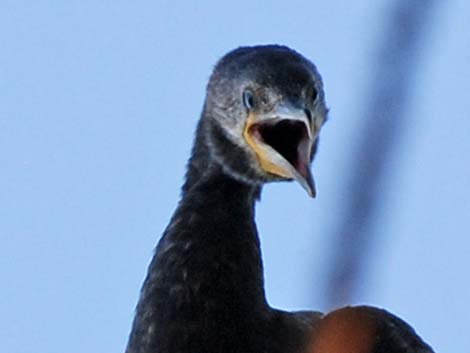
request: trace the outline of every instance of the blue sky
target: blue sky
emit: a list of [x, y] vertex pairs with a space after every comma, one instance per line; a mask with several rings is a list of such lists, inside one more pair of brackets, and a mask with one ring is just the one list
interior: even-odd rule
[[[271, 304], [285, 309], [322, 308], [321, 287], [328, 258], [328, 232], [341, 216], [344, 191], [341, 187], [350, 172], [348, 161], [359, 127], [374, 52], [390, 1], [360, 0], [353, 2], [272, 1], [269, 5], [245, 0], [227, 4], [214, 1], [188, 3], [164, 1], [2, 1], [0, 5], [0, 235], [1, 322], [2, 350], [10, 352], [111, 352], [124, 350], [139, 290], [154, 247], [177, 202], [195, 125], [202, 107], [206, 82], [216, 60], [229, 50], [240, 45], [267, 43], [287, 44], [314, 60], [323, 76], [332, 116], [322, 132], [321, 149], [313, 167], [319, 195], [313, 202], [296, 184], [275, 184], [267, 186], [256, 212], [263, 247], [268, 297]], [[407, 319], [438, 352], [464, 352], [469, 347], [470, 297], [469, 269], [470, 175], [470, 42], [468, 19], [470, 3], [460, 0], [440, 4], [423, 44], [422, 58], [407, 113], [410, 120], [390, 168], [375, 226], [383, 241], [377, 245], [355, 303], [368, 303], [384, 307]]]

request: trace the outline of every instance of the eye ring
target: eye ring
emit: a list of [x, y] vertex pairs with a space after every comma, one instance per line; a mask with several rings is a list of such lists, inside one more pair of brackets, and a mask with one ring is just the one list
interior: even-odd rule
[[246, 108], [250, 110], [254, 108], [254, 103], [255, 105], [253, 93], [249, 90], [245, 90], [243, 93], [243, 103]]

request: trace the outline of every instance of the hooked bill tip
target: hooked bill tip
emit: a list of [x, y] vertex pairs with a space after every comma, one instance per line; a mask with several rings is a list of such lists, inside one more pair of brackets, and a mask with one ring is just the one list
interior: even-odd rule
[[308, 194], [309, 192], [309, 196], [312, 196], [310, 197], [315, 198], [317, 194], [316, 191], [316, 187], [313, 178], [310, 173], [310, 177], [308, 181], [307, 179], [307, 183], [309, 187]]
[[299, 174], [296, 179], [307, 192], [308, 193], [310, 197], [315, 198], [316, 196], [316, 188], [314, 180], [311, 172], [309, 168], [305, 168], [305, 173], [299, 173]]

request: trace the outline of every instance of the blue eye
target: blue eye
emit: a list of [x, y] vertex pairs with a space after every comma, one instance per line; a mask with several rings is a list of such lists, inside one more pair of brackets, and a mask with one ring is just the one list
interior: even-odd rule
[[252, 92], [248, 90], [245, 90], [243, 93], [243, 103], [247, 109], [252, 109], [254, 106], [254, 98]]

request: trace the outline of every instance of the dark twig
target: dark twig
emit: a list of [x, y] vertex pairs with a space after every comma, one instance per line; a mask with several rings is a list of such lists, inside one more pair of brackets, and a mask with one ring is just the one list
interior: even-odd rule
[[403, 0], [391, 2], [390, 20], [384, 31], [379, 47], [380, 48], [375, 65], [371, 70], [371, 80], [366, 100], [365, 114], [362, 114], [363, 124], [357, 147], [351, 158], [350, 169], [353, 173], [344, 190], [348, 202], [345, 206], [344, 218], [340, 221], [331, 238], [334, 243], [331, 266], [331, 272], [328, 277], [326, 296], [330, 308], [350, 303], [357, 291], [357, 284], [363, 280], [363, 270], [369, 257], [368, 253], [379, 239], [380, 234], [373, 231], [371, 225], [381, 195], [380, 188], [387, 174], [386, 171], [391, 157], [410, 118], [406, 114], [407, 104], [414, 81], [414, 75], [418, 68], [420, 50], [426, 27], [430, 24], [431, 15], [437, 1], [429, 0]]

